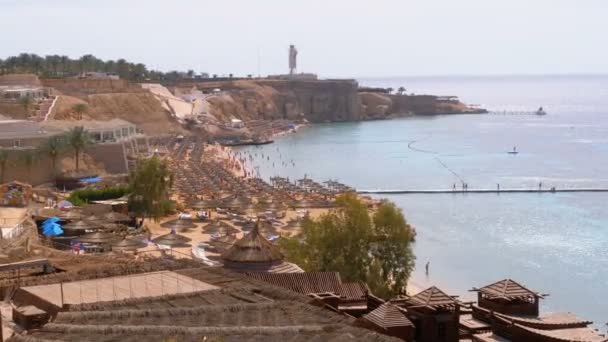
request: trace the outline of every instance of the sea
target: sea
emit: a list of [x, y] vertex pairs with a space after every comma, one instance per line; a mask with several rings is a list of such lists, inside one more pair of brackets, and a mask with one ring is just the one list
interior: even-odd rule
[[[361, 86], [406, 88], [406, 93], [457, 96], [464, 102], [488, 109], [492, 114], [421, 116], [383, 121], [310, 125], [294, 133], [276, 139], [274, 144], [239, 149], [254, 156], [252, 165], [263, 178], [279, 175], [293, 179], [308, 177], [319, 181], [336, 180], [360, 189], [461, 189], [464, 182], [470, 189], [525, 188], [608, 188], [608, 76], [569, 76], [402, 77], [358, 79]], [[412, 282], [420, 287], [435, 285], [464, 300], [474, 300], [475, 294], [469, 290], [506, 278], [511, 278], [542, 294], [549, 294], [542, 302], [542, 312], [573, 312], [603, 328], [608, 319], [608, 193], [502, 193], [470, 194], [458, 192], [443, 194], [412, 194], [376, 196], [394, 201], [403, 211], [409, 223], [415, 227], [417, 236], [414, 248], [417, 260]], [[536, 111], [541, 105], [548, 114], [544, 116], [515, 113]], [[429, 262], [428, 276], [423, 265]], [[510, 154], [515, 147], [519, 154]]]

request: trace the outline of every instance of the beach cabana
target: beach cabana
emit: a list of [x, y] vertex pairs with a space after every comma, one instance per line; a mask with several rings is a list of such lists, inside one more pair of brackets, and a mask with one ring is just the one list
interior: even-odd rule
[[173, 233], [166, 234], [153, 239], [152, 238], [152, 242], [159, 245], [163, 245], [171, 247], [171, 248], [176, 247], [189, 247], [188, 243], [192, 240], [185, 236], [179, 234]]
[[409, 342], [414, 341], [415, 333], [415, 327], [414, 325], [407, 316], [407, 310], [401, 308], [389, 302], [385, 302], [377, 308], [358, 319], [356, 324], [382, 333], [391, 336], [397, 337]]

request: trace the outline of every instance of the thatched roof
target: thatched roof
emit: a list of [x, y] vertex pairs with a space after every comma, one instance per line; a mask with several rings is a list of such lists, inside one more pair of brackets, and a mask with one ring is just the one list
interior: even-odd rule
[[101, 217], [105, 220], [112, 222], [123, 222], [130, 221], [131, 217], [128, 216], [121, 213], [116, 212], [112, 211], [112, 212], [107, 213]]
[[64, 225], [62, 225], [62, 228], [68, 230], [88, 230], [97, 229], [101, 227], [96, 223], [94, 223], [90, 221], [79, 220], [77, 221], [70, 222]]
[[260, 263], [268, 263], [281, 261], [285, 258], [278, 247], [274, 245], [260, 234], [259, 229], [259, 222], [251, 231], [251, 232], [238, 241], [227, 251], [222, 255], [222, 259], [226, 261], [233, 262]]
[[217, 208], [219, 204], [217, 201], [213, 200], [199, 200], [190, 204], [190, 207], [194, 209], [200, 210], [205, 209], [212, 209]]
[[77, 241], [85, 243], [98, 244], [104, 244], [109, 243], [118, 239], [116, 235], [108, 233], [102, 232], [93, 232], [95, 233], [91, 233], [78, 237]]
[[173, 233], [169, 233], [158, 237], [154, 239], [151, 241], [157, 244], [170, 246], [174, 247], [179, 246], [183, 246], [187, 244], [187, 242], [191, 241], [191, 239], [185, 236]]
[[406, 310], [402, 309], [395, 305], [390, 303], [391, 302], [386, 302], [374, 310], [367, 314], [362, 317], [365, 320], [382, 329], [386, 329], [396, 327], [414, 327], [413, 323], [409, 320], [405, 314]]
[[132, 251], [137, 250], [137, 249], [146, 247], [147, 245], [146, 243], [140, 240], [132, 239], [123, 239], [123, 240], [116, 242], [112, 244], [112, 250], [117, 251]]
[[161, 224], [161, 227], [177, 230], [184, 230], [192, 228], [196, 228], [196, 224], [193, 223], [192, 220], [179, 218], [173, 220], [167, 221]]
[[203, 228], [203, 232], [209, 234], [222, 234], [220, 235], [234, 234], [238, 233], [241, 231], [222, 221], [218, 220], [215, 220], [217, 221], [212, 222], [204, 227]]

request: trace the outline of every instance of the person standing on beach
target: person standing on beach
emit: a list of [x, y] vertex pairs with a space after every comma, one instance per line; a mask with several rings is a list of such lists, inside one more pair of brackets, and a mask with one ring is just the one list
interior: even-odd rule
[[429, 271], [430, 261], [427, 261], [426, 265], [425, 266], [425, 272], [427, 276], [429, 275]]

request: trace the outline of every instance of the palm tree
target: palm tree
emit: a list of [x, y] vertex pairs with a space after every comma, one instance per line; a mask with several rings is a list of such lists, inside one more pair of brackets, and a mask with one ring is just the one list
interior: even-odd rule
[[82, 118], [83, 114], [87, 112], [88, 110], [87, 104], [79, 103], [73, 106], [72, 109], [77, 115], [78, 116], [78, 120], [82, 120]]
[[54, 136], [49, 138], [45, 145], [43, 147], [43, 152], [46, 153], [51, 160], [52, 166], [52, 172], [54, 178], [56, 174], [56, 166], [58, 157], [64, 152], [65, 148], [65, 137], [61, 136]]
[[4, 183], [4, 178], [7, 164], [9, 160], [9, 155], [7, 151], [2, 149], [0, 149], [0, 183]]
[[19, 99], [19, 102], [27, 112], [29, 109], [33, 103], [33, 101], [31, 97], [29, 96], [24, 96]]
[[390, 94], [392, 93], [394, 89], [390, 87], [388, 88], [386, 88], [387, 93]]
[[21, 157], [21, 159], [23, 162], [26, 168], [27, 172], [27, 178], [31, 183], [31, 171], [33, 166], [38, 162], [39, 158], [38, 151], [29, 149], [27, 150], [23, 150]]
[[398, 91], [399, 96], [400, 95], [403, 95], [405, 92], [406, 90], [407, 89], [402, 86], [400, 86], [397, 91]]
[[76, 171], [79, 171], [79, 162], [80, 154], [87, 146], [91, 144], [91, 140], [89, 135], [87, 131], [81, 126], [76, 126], [69, 130], [67, 137], [68, 142], [71, 148], [74, 150], [76, 167]]

